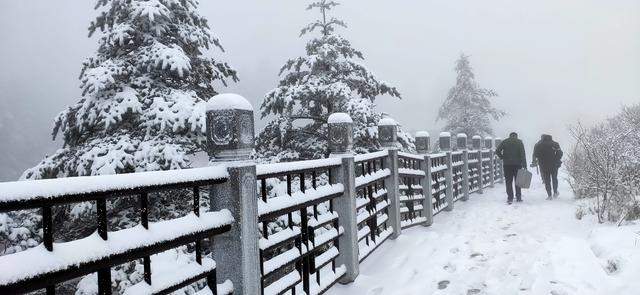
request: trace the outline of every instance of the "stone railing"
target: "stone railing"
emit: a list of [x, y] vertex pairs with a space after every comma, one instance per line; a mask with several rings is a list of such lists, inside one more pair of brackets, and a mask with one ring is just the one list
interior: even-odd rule
[[[225, 94], [214, 97], [208, 104], [206, 117], [208, 152], [212, 159], [210, 167], [145, 174], [102, 176], [0, 184], [0, 212], [42, 207], [45, 245], [14, 254], [0, 256], [0, 294], [32, 291], [44, 288], [48, 294], [55, 294], [55, 284], [94, 272], [98, 273], [99, 294], [111, 294], [109, 269], [116, 264], [143, 258], [145, 278], [131, 292], [148, 294], [165, 293], [199, 280], [206, 280], [208, 285], [201, 294], [221, 293], [250, 294], [321, 294], [337, 282], [350, 283], [357, 278], [361, 262], [389, 238], [394, 239], [411, 226], [431, 226], [437, 213], [453, 210], [456, 202], [468, 200], [472, 192], [482, 193], [483, 189], [502, 179], [502, 165], [494, 155], [493, 148], [498, 140], [474, 136], [470, 146], [464, 133], [453, 136], [445, 131], [438, 136], [438, 152], [431, 152], [431, 141], [428, 132], [416, 133], [416, 154], [398, 151], [397, 124], [389, 118], [381, 120], [378, 127], [382, 151], [353, 155], [353, 123], [347, 114], [339, 113], [331, 115], [328, 121], [330, 157], [326, 159], [258, 165], [250, 159], [254, 141], [253, 108], [245, 99], [236, 95]], [[83, 240], [57, 244], [52, 242], [51, 206], [84, 201], [96, 202], [99, 243], [90, 245], [104, 250], [99, 258], [56, 252], [57, 248], [71, 248]], [[186, 220], [169, 220], [164, 223], [186, 223], [185, 227], [160, 238], [144, 231], [164, 226], [163, 222], [151, 223], [145, 217], [148, 211], [147, 192], [176, 187], [192, 189], [194, 198], [193, 216]], [[124, 236], [120, 231], [109, 232], [105, 225], [104, 199], [123, 195], [138, 196], [140, 200], [141, 226], [127, 249], [120, 239], [112, 240], [111, 236]], [[195, 243], [196, 261], [188, 275], [178, 269], [169, 282], [155, 282], [150, 266], [153, 262], [149, 255], [188, 243]], [[44, 263], [31, 267], [11, 267], [30, 251], [46, 258], [65, 262], [53, 268]], [[210, 208], [203, 208], [206, 219], [200, 214], [199, 190], [204, 185], [209, 190]], [[209, 247], [210, 257], [203, 257], [202, 241], [210, 238]], [[69, 182], [77, 189], [69, 191]], [[81, 262], [72, 266], [71, 261]]]

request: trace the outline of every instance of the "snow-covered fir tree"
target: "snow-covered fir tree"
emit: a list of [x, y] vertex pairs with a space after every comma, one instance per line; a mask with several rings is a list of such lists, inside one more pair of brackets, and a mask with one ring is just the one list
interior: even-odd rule
[[455, 70], [457, 74], [456, 84], [450, 89], [447, 97], [440, 109], [437, 119], [446, 121], [446, 125], [443, 130], [450, 131], [454, 133], [464, 133], [470, 136], [477, 135], [494, 135], [493, 129], [491, 125], [492, 119], [496, 121], [500, 120], [506, 113], [492, 106], [491, 98], [497, 97], [497, 93], [493, 90], [481, 88], [475, 80], [475, 76], [469, 61], [469, 56], [462, 54], [456, 62]]
[[100, 15], [89, 25], [89, 36], [100, 32], [99, 47], [95, 55], [84, 62], [80, 76], [82, 95], [80, 100], [56, 116], [53, 137], [61, 135], [65, 146], [23, 174], [24, 179], [50, 178], [83, 175], [95, 175], [184, 168], [190, 166], [190, 160], [188, 156], [199, 150], [204, 140], [204, 102], [217, 93], [212, 82], [216, 81], [224, 83], [237, 80], [236, 72], [226, 63], [212, 58], [204, 53], [210, 49], [222, 49], [218, 38], [210, 32], [207, 20], [197, 13], [197, 0], [98, 0], [97, 5]]
[[[282, 77], [278, 87], [268, 92], [261, 107], [262, 117], [271, 119], [257, 139], [257, 153], [260, 158], [273, 161], [285, 161], [303, 159], [323, 158], [327, 156], [327, 119], [333, 112], [347, 112], [354, 120], [354, 151], [361, 153], [375, 150], [379, 148], [377, 137], [377, 122], [385, 115], [375, 111], [375, 99], [382, 95], [400, 98], [399, 92], [393, 87], [377, 79], [363, 64], [363, 54], [352, 47], [350, 41], [336, 33], [336, 28], [346, 28], [345, 22], [329, 15], [329, 12], [339, 4], [335, 1], [321, 0], [310, 4], [306, 10], [318, 10], [319, 18], [302, 29], [300, 37], [313, 34], [306, 46], [306, 55], [288, 60], [279, 73]], [[404, 149], [413, 149], [413, 138], [401, 131], [399, 137]]]
[[[226, 62], [211, 57], [213, 51], [224, 51], [217, 36], [213, 34], [206, 19], [198, 14], [198, 0], [98, 0], [96, 5], [99, 15], [89, 24], [89, 36], [99, 35], [97, 52], [83, 63], [80, 76], [82, 96], [79, 100], [56, 117], [52, 136], [62, 136], [64, 146], [36, 166], [24, 172], [22, 179], [34, 179], [126, 173], [142, 171], [177, 169], [191, 167], [190, 156], [201, 150], [205, 142], [205, 102], [217, 93], [214, 82], [224, 85], [238, 80], [236, 73]], [[6, 241], [3, 253], [11, 253], [40, 244], [40, 214], [31, 210], [0, 215], [0, 240]], [[86, 236], [95, 230], [95, 204], [88, 202], [74, 205], [54, 207], [55, 241], [64, 241]], [[188, 192], [172, 190], [171, 194], [154, 194], [150, 196], [152, 205], [151, 221], [178, 217], [190, 211]], [[136, 225], [136, 198], [119, 198], [108, 203], [110, 230], [116, 230]], [[114, 281], [120, 293], [141, 277], [141, 268], [136, 262], [115, 267]], [[84, 278], [78, 286], [77, 294], [92, 294], [95, 279], [93, 275]], [[184, 247], [177, 250], [175, 255], [163, 255], [177, 259], [191, 259]], [[67, 284], [69, 293], [76, 287]]]

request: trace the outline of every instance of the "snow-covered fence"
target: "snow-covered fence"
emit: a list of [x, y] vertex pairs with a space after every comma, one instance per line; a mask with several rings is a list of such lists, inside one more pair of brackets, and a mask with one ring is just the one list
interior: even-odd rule
[[389, 183], [389, 179], [391, 175], [391, 168], [387, 166], [389, 154], [388, 149], [384, 151], [355, 156], [354, 164], [356, 196], [354, 196], [356, 201], [357, 222], [358, 252], [359, 261], [362, 261], [389, 237], [393, 234], [393, 229], [390, 225], [390, 208], [393, 190], [389, 191], [391, 188]]
[[[146, 172], [127, 175], [98, 176], [0, 183], [0, 212], [34, 209], [41, 209], [43, 244], [18, 253], [0, 256], [0, 294], [17, 294], [45, 289], [47, 294], [55, 294], [57, 284], [97, 272], [97, 289], [99, 294], [112, 294], [111, 268], [117, 265], [142, 259], [144, 267], [144, 280], [129, 288], [127, 292], [131, 294], [148, 294], [167, 293], [205, 279], [209, 286], [216, 286], [216, 263], [210, 257], [203, 257], [203, 242], [230, 230], [234, 219], [228, 210], [200, 212], [200, 188], [220, 185], [228, 181], [229, 175], [224, 166], [177, 171]], [[97, 231], [88, 237], [60, 243], [54, 242], [54, 227], [52, 211], [55, 207], [83, 202], [95, 202], [97, 210], [95, 216]], [[177, 189], [192, 190], [193, 209], [191, 214], [175, 219], [153, 222], [148, 221], [152, 206], [158, 206], [152, 202], [154, 194], [173, 191]], [[140, 225], [112, 232], [108, 227], [108, 203], [118, 198], [133, 198], [137, 198]], [[195, 249], [195, 262], [184, 265], [176, 265], [175, 269], [157, 273], [151, 271], [153, 263], [152, 255], [185, 245], [192, 245]], [[232, 292], [231, 282], [227, 282], [210, 289], [215, 294]]]
[[400, 153], [398, 158], [399, 164], [398, 172], [400, 179], [400, 186], [399, 184], [400, 195], [399, 199], [400, 201], [401, 225], [403, 229], [415, 225], [421, 224], [427, 221], [427, 216], [424, 211], [425, 201], [427, 194], [424, 193], [424, 189], [422, 185], [426, 176], [425, 167], [426, 163], [423, 156], [406, 153]]
[[[496, 154], [495, 156], [495, 152], [493, 153], [494, 161], [494, 181], [500, 183], [504, 182], [503, 166], [500, 160]], [[494, 140], [494, 152], [500, 144], [501, 144], [502, 140], [499, 138], [495, 138]]]
[[[256, 165], [250, 158], [254, 143], [253, 108], [244, 98], [229, 94], [215, 97], [208, 102], [206, 117], [207, 150], [212, 160], [212, 167], [172, 171], [140, 173], [125, 175], [85, 177], [0, 184], [0, 212], [38, 208], [42, 210], [44, 245], [21, 252], [0, 257], [0, 294], [46, 289], [48, 294], [54, 294], [55, 284], [96, 272], [99, 294], [111, 294], [110, 267], [138, 259], [144, 260], [144, 279], [126, 291], [131, 294], [166, 293], [206, 279], [212, 293], [259, 294], [321, 294], [337, 282], [350, 283], [358, 276], [360, 263], [389, 238], [396, 239], [406, 228], [417, 225], [430, 226], [436, 213], [454, 210], [454, 202], [468, 200], [470, 192], [480, 192], [502, 175], [501, 162], [494, 156], [492, 139], [483, 139], [473, 136], [473, 150], [468, 150], [466, 134], [441, 133], [438, 139], [439, 153], [430, 153], [430, 138], [428, 132], [417, 132], [417, 154], [399, 152], [397, 123], [388, 117], [380, 120], [377, 133], [383, 150], [366, 154], [352, 155], [353, 123], [348, 115], [339, 113], [330, 116], [328, 121], [330, 158], [326, 159]], [[97, 232], [89, 237], [65, 243], [53, 243], [52, 207], [79, 202], [96, 202]], [[154, 223], [149, 222], [150, 194], [174, 189], [190, 190], [193, 197], [193, 213], [183, 217]], [[139, 199], [140, 226], [111, 232], [107, 228], [107, 200], [132, 196]], [[164, 273], [151, 273], [152, 254], [192, 243], [196, 261]], [[200, 194], [202, 187], [208, 187], [210, 208], [201, 214]], [[204, 257], [203, 241], [208, 239], [212, 257]]]
[[493, 187], [494, 183], [494, 164], [495, 154], [492, 149], [483, 149], [481, 152], [481, 162], [482, 186], [483, 188], [488, 187]]
[[[263, 294], [278, 294], [290, 290], [294, 292], [299, 284], [302, 283], [302, 290], [307, 294], [316, 294], [321, 293], [336, 282], [345, 272], [344, 265], [336, 265], [336, 259], [339, 254], [338, 241], [344, 230], [339, 224], [339, 216], [335, 209], [335, 199], [343, 196], [344, 186], [336, 182], [335, 176], [342, 162], [340, 158], [335, 159], [287, 163], [287, 170], [281, 171], [282, 164], [262, 165], [258, 167], [257, 179], [260, 184], [259, 221], [261, 225], [261, 236], [259, 241]], [[281, 192], [274, 197], [269, 198], [267, 194], [269, 180], [283, 181], [286, 187], [286, 192]]]

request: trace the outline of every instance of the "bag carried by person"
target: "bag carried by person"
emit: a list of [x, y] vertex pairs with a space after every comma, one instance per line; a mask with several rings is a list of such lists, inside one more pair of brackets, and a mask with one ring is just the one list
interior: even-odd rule
[[526, 189], [530, 188], [531, 184], [532, 177], [532, 173], [530, 172], [526, 169], [519, 169], [517, 173], [516, 180], [516, 186]]

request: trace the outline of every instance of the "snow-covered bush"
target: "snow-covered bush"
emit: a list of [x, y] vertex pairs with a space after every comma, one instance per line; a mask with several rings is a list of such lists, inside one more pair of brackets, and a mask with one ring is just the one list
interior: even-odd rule
[[[313, 38], [306, 44], [306, 55], [288, 60], [279, 72], [282, 78], [278, 86], [267, 94], [261, 107], [262, 117], [271, 119], [258, 137], [257, 144], [257, 156], [270, 161], [284, 161], [323, 158], [328, 154], [327, 139], [327, 118], [334, 112], [344, 112], [350, 115], [354, 123], [354, 150], [360, 154], [379, 149], [377, 137], [377, 124], [384, 114], [376, 111], [374, 102], [377, 97], [384, 95], [400, 98], [400, 94], [395, 88], [377, 79], [362, 63], [364, 54], [352, 47], [349, 41], [335, 32], [337, 27], [347, 27], [344, 22], [328, 15], [331, 9], [338, 5], [335, 1], [321, 0], [309, 5], [307, 9], [319, 9], [321, 17], [302, 29], [301, 37], [318, 31], [319, 36]], [[399, 138], [404, 148], [408, 150], [414, 149], [413, 138], [401, 131]]]
[[577, 198], [589, 198], [594, 200], [593, 209], [600, 222], [640, 218], [638, 213], [640, 206], [640, 104], [632, 107], [624, 108], [622, 112], [607, 120], [592, 127], [588, 127], [578, 124], [572, 127], [571, 131], [576, 143], [566, 163], [571, 186]]
[[496, 121], [500, 120], [505, 114], [505, 112], [497, 109], [492, 106], [490, 99], [497, 96], [497, 93], [493, 90], [481, 88], [475, 80], [475, 76], [469, 60], [469, 56], [462, 54], [456, 62], [455, 70], [457, 74], [456, 85], [450, 89], [447, 97], [440, 108], [438, 115], [437, 120], [443, 120], [447, 122], [443, 130], [452, 132], [455, 134], [464, 133], [470, 136], [478, 135], [485, 136], [494, 134], [491, 124], [492, 119]]

